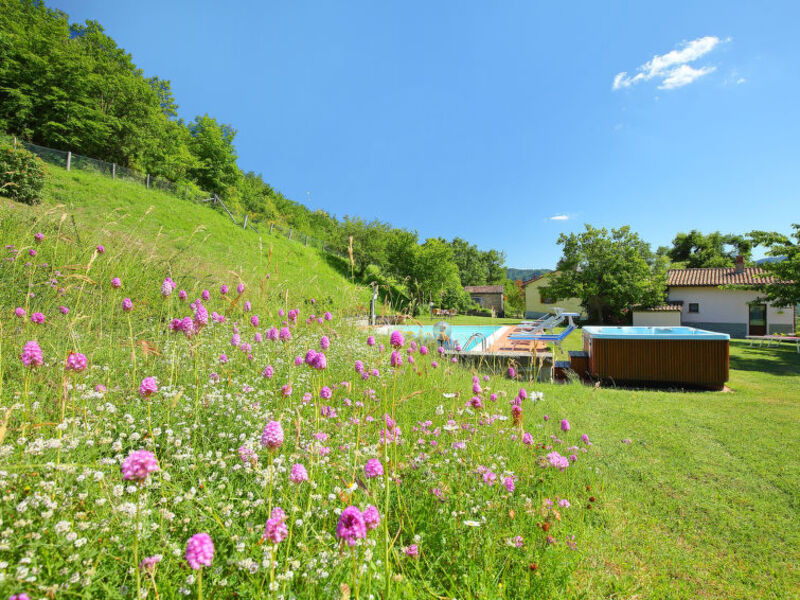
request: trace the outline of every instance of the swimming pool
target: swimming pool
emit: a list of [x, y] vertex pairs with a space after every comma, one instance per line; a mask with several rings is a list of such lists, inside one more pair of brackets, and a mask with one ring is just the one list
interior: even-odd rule
[[[451, 339], [461, 345], [463, 353], [476, 349], [480, 344], [479, 340], [475, 339], [467, 344], [468, 340], [476, 333], [483, 334], [487, 339], [487, 348], [493, 343], [491, 337], [500, 330], [503, 326], [475, 325], [453, 325], [451, 328]], [[423, 341], [433, 347], [438, 346], [433, 325], [420, 326], [408, 325], [397, 325], [399, 326], [382, 327], [378, 333], [387, 334], [394, 330], [398, 330], [420, 341]]]

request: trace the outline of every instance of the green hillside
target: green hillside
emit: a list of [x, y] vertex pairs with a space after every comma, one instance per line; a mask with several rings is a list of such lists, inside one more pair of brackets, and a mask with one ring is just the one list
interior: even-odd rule
[[[195, 287], [221, 279], [234, 283], [241, 280], [262, 282], [264, 293], [274, 297], [279, 296], [289, 303], [299, 299], [315, 297], [329, 305], [350, 313], [367, 303], [369, 292], [364, 288], [350, 283], [345, 275], [348, 266], [341, 259], [280, 236], [246, 230], [234, 224], [227, 216], [204, 205], [135, 183], [112, 180], [102, 175], [73, 170], [69, 172], [48, 164], [48, 181], [41, 206], [34, 208], [18, 205], [3, 218], [9, 228], [21, 215], [25, 216], [25, 227], [60, 232], [67, 240], [103, 244], [110, 253], [124, 249], [124, 253], [114, 258], [121, 263], [118, 277], [135, 276], [138, 284], [148, 279], [159, 285], [163, 277], [171, 275], [180, 284], [183, 273], [189, 271], [196, 275]], [[199, 289], [187, 288], [190, 296], [199, 293]]]

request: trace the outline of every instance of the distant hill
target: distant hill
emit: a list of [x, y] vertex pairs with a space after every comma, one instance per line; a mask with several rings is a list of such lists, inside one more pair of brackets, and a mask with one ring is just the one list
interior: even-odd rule
[[526, 281], [552, 271], [551, 269], [525, 269], [507, 268], [507, 275], [508, 279]]
[[783, 261], [787, 257], [783, 256], [779, 256], [775, 257], [766, 257], [755, 261], [756, 264], [759, 265], [766, 263], [770, 263]]

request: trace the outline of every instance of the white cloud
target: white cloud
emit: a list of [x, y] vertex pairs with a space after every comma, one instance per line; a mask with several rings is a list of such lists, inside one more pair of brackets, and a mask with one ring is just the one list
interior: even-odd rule
[[687, 85], [702, 76], [714, 71], [716, 67], [704, 67], [697, 69], [685, 64], [672, 70], [658, 87], [661, 89], [673, 89]]
[[657, 55], [639, 67], [635, 75], [629, 76], [627, 72], [620, 72], [614, 77], [612, 89], [617, 90], [630, 87], [634, 84], [655, 78], [662, 79], [659, 89], [674, 89], [688, 84], [700, 77], [715, 70], [715, 67], [703, 67], [696, 69], [687, 65], [712, 51], [721, 41], [717, 36], [706, 36], [685, 43], [682, 48], [674, 50], [662, 55]]
[[567, 215], [563, 214], [559, 214], [550, 217], [550, 220], [557, 221], [565, 221], [571, 218]]

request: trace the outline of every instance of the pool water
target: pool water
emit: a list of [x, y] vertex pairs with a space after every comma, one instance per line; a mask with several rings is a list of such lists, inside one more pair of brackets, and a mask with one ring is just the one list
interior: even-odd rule
[[[480, 344], [480, 340], [476, 339], [466, 345], [470, 337], [476, 333], [481, 333], [489, 340], [491, 335], [497, 332], [502, 326], [492, 325], [453, 325], [451, 328], [451, 339], [461, 345], [463, 351], [470, 351]], [[394, 330], [398, 330], [421, 341], [427, 339], [426, 343], [436, 347], [437, 343], [434, 334], [434, 326], [419, 326], [399, 325], [388, 328], [389, 331]], [[487, 345], [492, 344], [490, 340]]]

